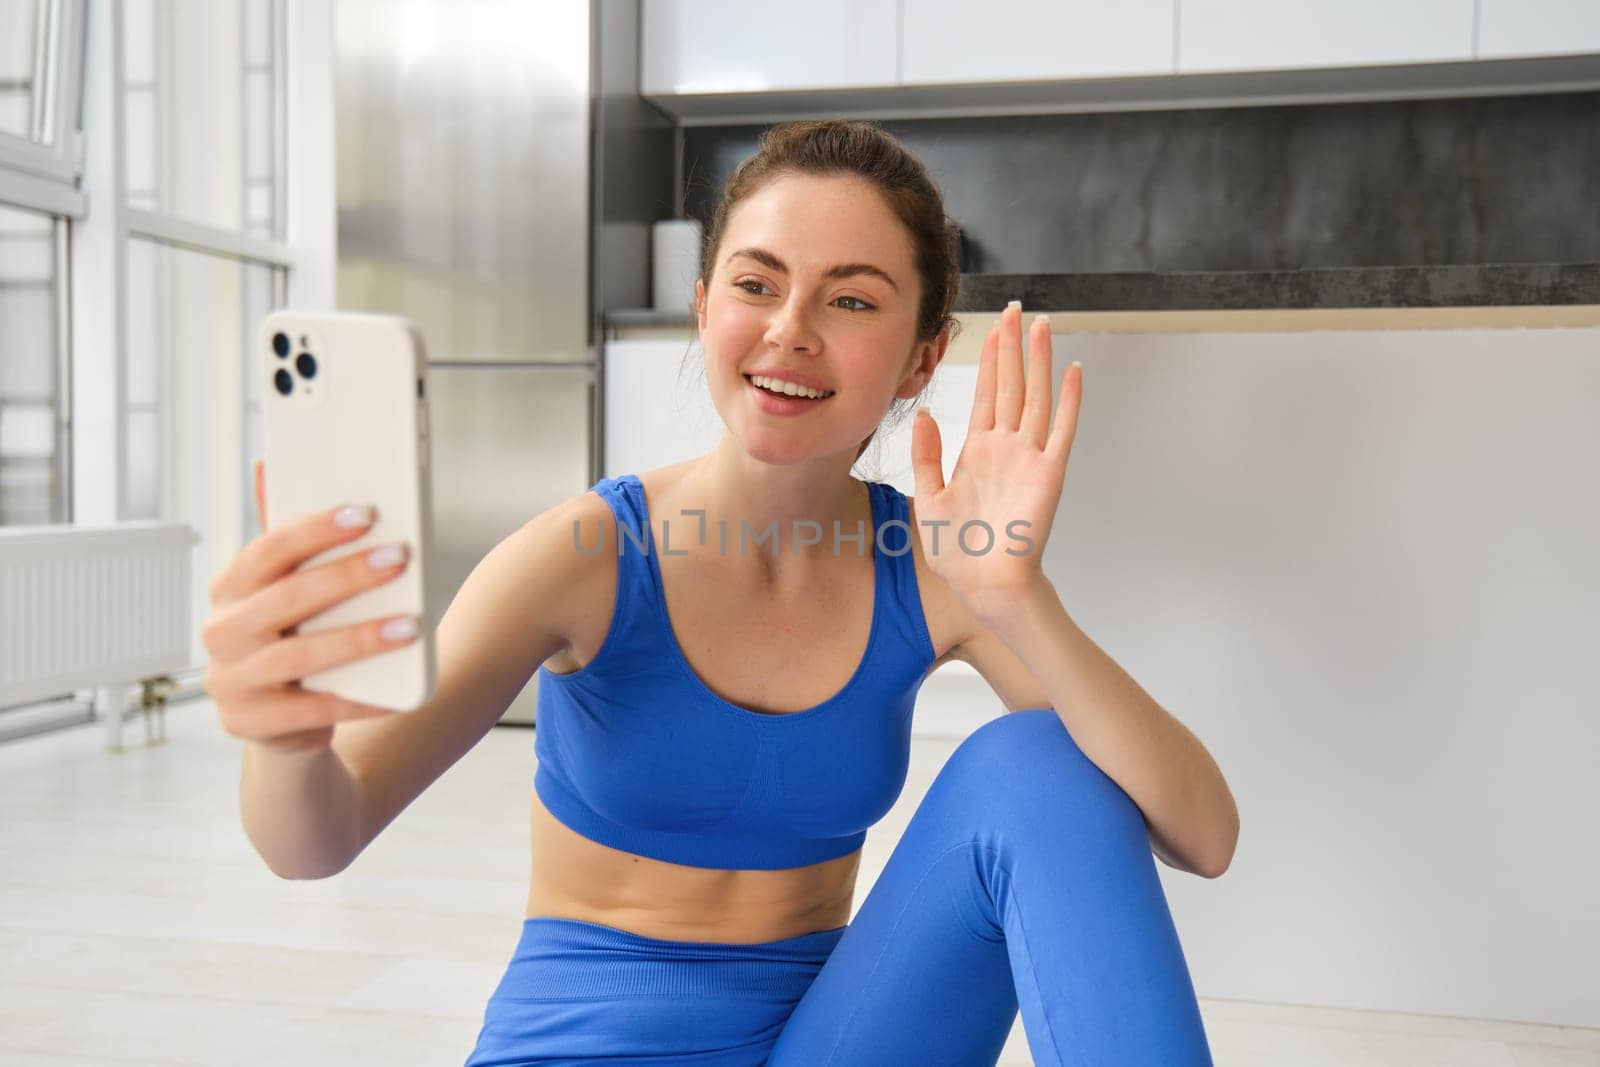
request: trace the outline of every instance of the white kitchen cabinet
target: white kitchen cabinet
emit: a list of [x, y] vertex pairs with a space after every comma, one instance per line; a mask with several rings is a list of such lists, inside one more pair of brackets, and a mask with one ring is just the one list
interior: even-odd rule
[[[1178, 72], [1334, 67], [1472, 60], [1474, 0], [1250, 0], [1179, 0]], [[1523, 0], [1503, 0], [1509, 5]]]
[[722, 423], [700, 374], [704, 357], [696, 341], [679, 383], [679, 366], [692, 344], [687, 329], [681, 338], [612, 340], [604, 344], [605, 378], [603, 399], [604, 429], [604, 461], [601, 476], [612, 477], [674, 464], [715, 449], [721, 437]]
[[643, 94], [682, 125], [748, 125], [827, 114], [920, 117], [1114, 110], [1127, 106], [1193, 107], [1212, 97], [1243, 103], [1470, 95], [1592, 86], [1600, 79], [1600, 0], [1123, 0], [1116, 4], [1066, 0], [821, 0], [805, 8], [755, 8], [725, 0], [645, 0], [642, 9], [641, 80]]
[[740, 4], [729, 0], [647, 0], [642, 5], [641, 91], [644, 95], [741, 92], [891, 86], [897, 83], [898, 36], [896, 0], [815, 0], [803, 5]]
[[906, 84], [941, 84], [1132, 75], [1169, 74], [1174, 71], [1174, 35], [1177, 0], [1124, 0], [1116, 5], [1090, 0], [995, 0], [979, 5], [966, 0], [915, 0], [904, 7], [902, 81]]
[[1600, 0], [1480, 0], [1477, 57], [1487, 59], [1543, 55], [1600, 52]]

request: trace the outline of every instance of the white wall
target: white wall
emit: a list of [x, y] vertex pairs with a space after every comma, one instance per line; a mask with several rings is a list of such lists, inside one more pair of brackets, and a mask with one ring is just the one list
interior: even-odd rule
[[[1071, 358], [1084, 361], [1084, 408], [1045, 564], [1075, 621], [1205, 743], [1227, 776], [1242, 814], [1241, 842], [1231, 870], [1216, 882], [1162, 871], [1200, 996], [1600, 1027], [1600, 920], [1595, 913], [1600, 861], [1591, 847], [1600, 794], [1591, 766], [1600, 747], [1600, 678], [1590, 667], [1600, 624], [1600, 419], [1600, 328], [1576, 329], [1292, 333], [1057, 335], [1057, 376]], [[683, 342], [655, 342], [671, 355], [609, 376], [607, 415], [608, 474], [659, 466], [695, 452], [661, 420]], [[944, 420], [965, 404], [954, 365], [933, 405]], [[880, 469], [897, 486], [895, 454], [892, 440]], [[946, 433], [946, 468], [960, 448]]]

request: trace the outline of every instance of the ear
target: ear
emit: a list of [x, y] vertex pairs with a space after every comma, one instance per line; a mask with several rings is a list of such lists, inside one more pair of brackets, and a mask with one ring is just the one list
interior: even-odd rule
[[703, 280], [697, 279], [695, 283], [695, 301], [698, 330], [703, 334], [706, 327], [706, 290]]
[[917, 343], [905, 377], [895, 395], [897, 399], [913, 399], [922, 392], [946, 353], [950, 338], [948, 325], [938, 333], [933, 340]]

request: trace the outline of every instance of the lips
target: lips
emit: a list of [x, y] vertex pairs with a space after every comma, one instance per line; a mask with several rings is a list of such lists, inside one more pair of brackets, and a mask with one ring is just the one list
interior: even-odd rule
[[791, 396], [775, 393], [749, 382], [747, 387], [752, 391], [754, 408], [772, 416], [794, 416], [809, 412], [828, 401], [833, 397], [812, 398], [801, 396]]

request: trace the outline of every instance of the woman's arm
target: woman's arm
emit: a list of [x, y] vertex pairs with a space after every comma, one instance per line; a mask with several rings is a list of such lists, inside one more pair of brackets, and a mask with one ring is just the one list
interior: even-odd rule
[[1239, 812], [1220, 769], [1198, 738], [1159, 704], [1072, 621], [1048, 581], [1014, 601], [1006, 616], [989, 620], [989, 630], [1035, 678], [1049, 699], [1040, 706], [1054, 707], [1082, 752], [1119, 785], [1142, 810], [1156, 853], [1172, 866], [1214, 879], [1230, 865], [1239, 834]]
[[575, 602], [572, 590], [593, 566], [616, 566], [606, 552], [586, 557], [573, 548], [572, 521], [594, 522], [597, 511], [614, 524], [608, 506], [591, 492], [547, 510], [504, 539], [479, 562], [454, 597], [435, 632], [438, 678], [434, 695], [416, 711], [339, 723], [330, 747], [311, 755], [266, 752], [248, 744], [241, 772], [241, 817], [250, 840], [273, 871], [285, 878], [323, 878], [341, 872], [406, 807], [492, 728], [538, 667], [568, 643]]

